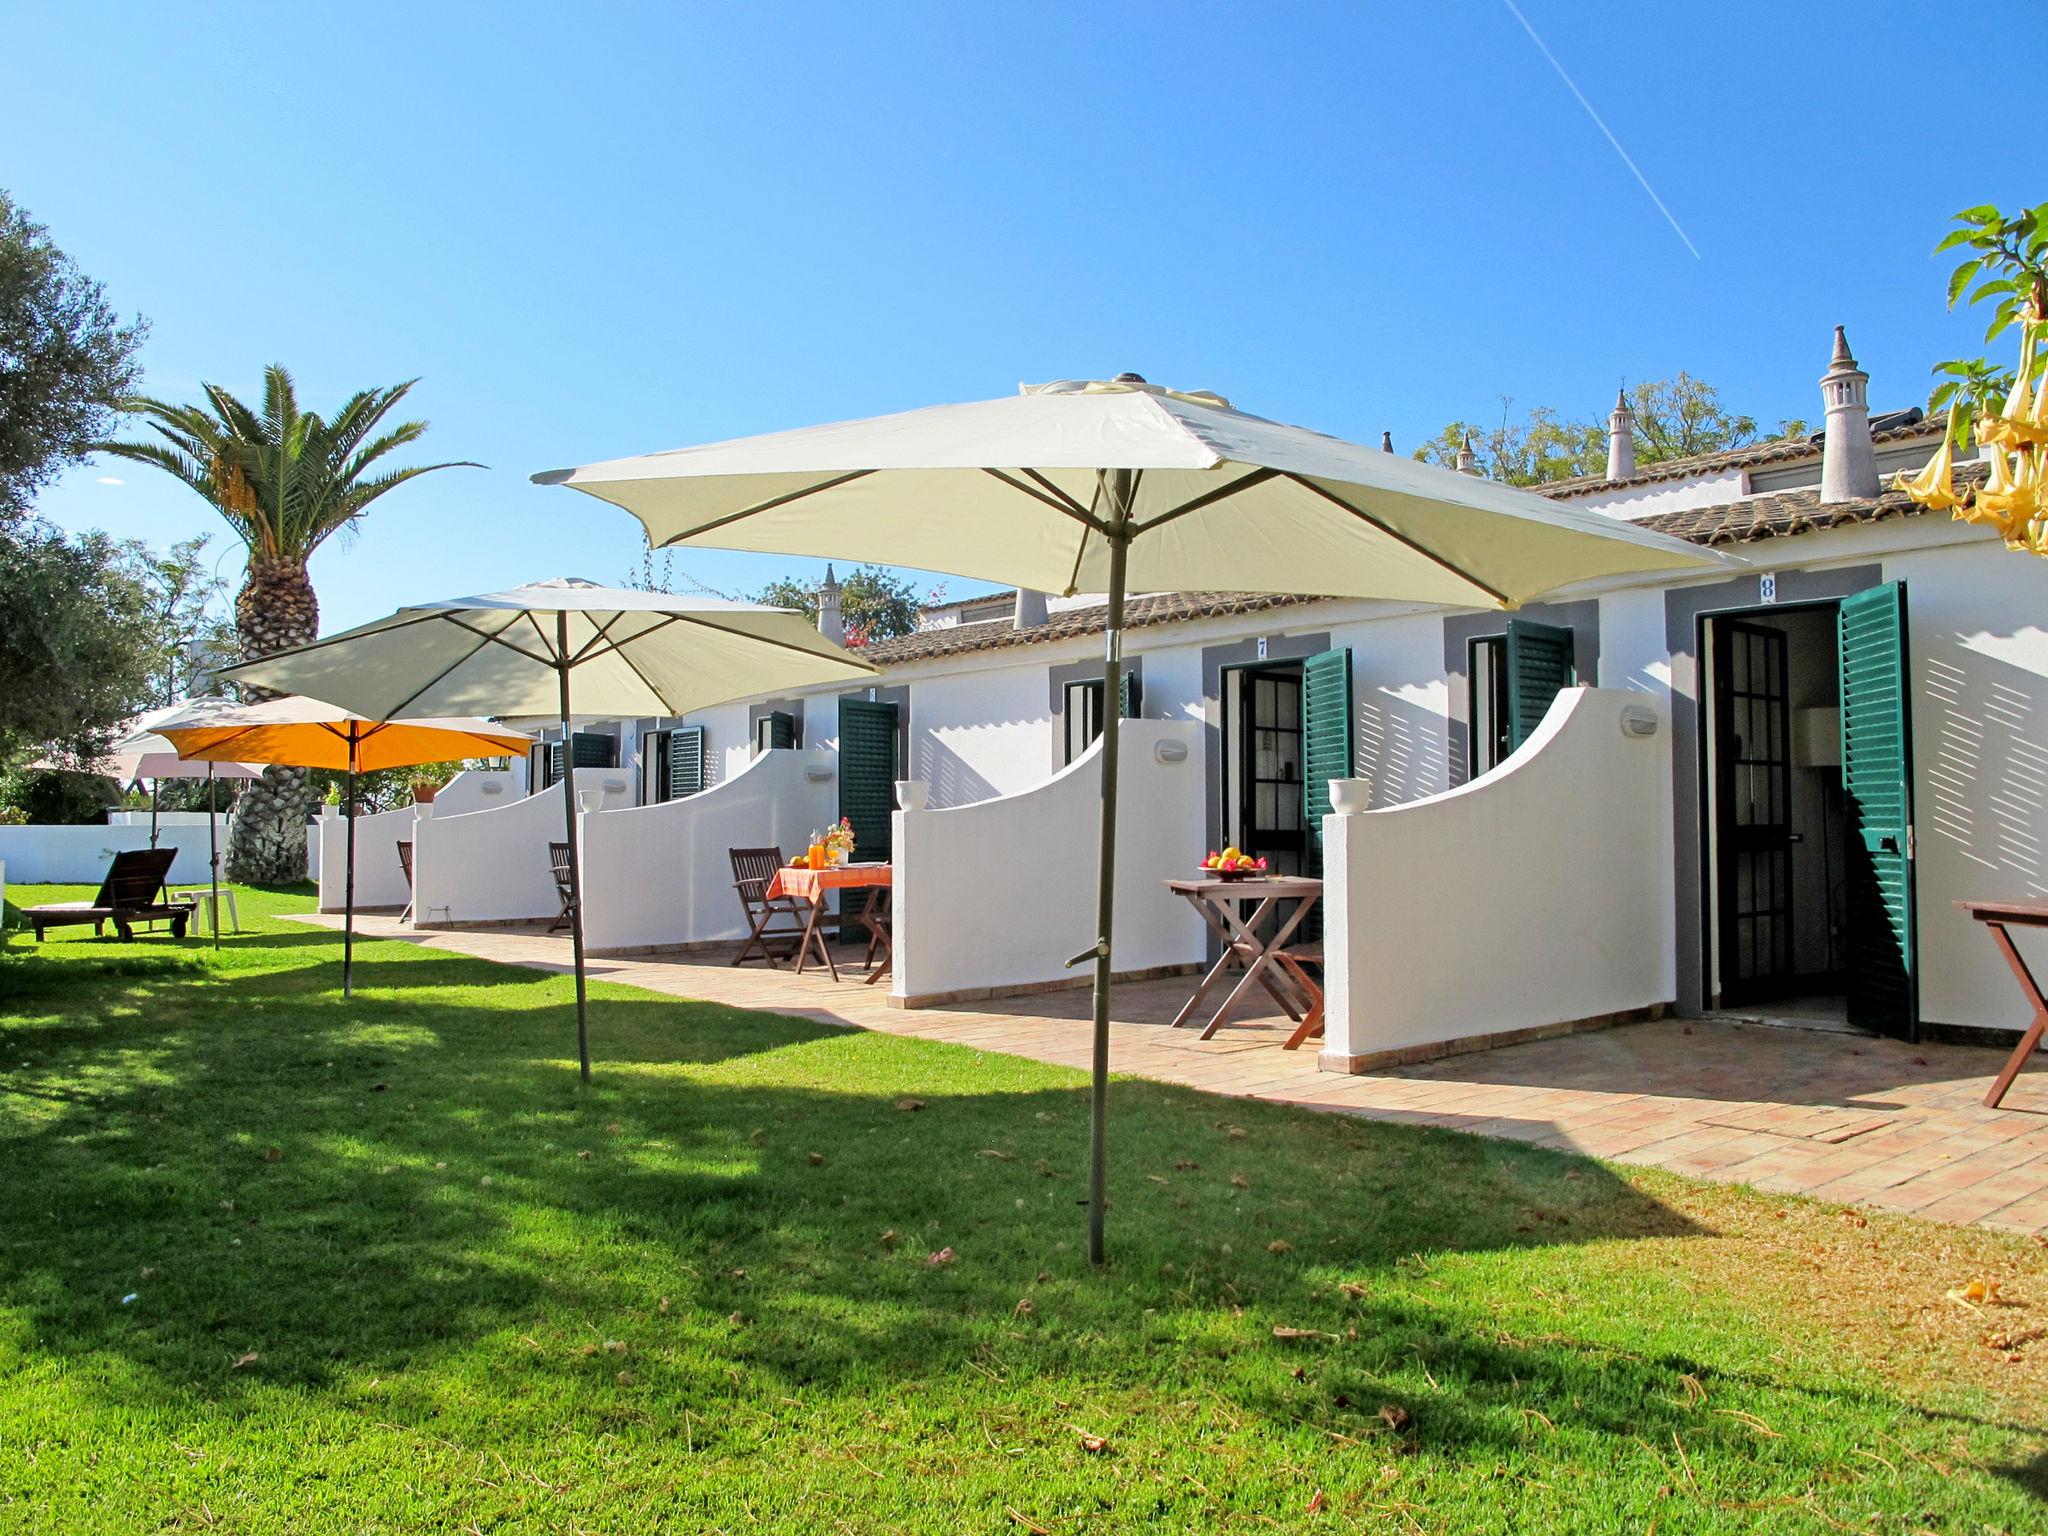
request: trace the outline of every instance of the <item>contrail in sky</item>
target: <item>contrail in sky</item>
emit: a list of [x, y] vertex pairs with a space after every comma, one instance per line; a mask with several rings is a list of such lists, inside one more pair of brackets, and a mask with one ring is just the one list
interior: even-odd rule
[[1678, 236], [1698, 261], [1704, 258], [1618, 139], [1534, 28], [1514, 0], [1503, 0], [1503, 2], [1612, 146]]

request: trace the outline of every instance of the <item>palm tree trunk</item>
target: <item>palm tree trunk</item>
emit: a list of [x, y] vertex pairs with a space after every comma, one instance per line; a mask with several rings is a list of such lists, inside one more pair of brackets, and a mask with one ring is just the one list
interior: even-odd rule
[[[227, 862], [230, 879], [258, 883], [295, 883], [307, 878], [307, 813], [311, 798], [306, 769], [272, 765], [240, 795], [231, 827]], [[315, 640], [318, 627], [317, 600], [304, 562], [264, 560], [252, 553], [246, 578], [236, 598], [236, 618], [242, 658], [253, 659]], [[251, 688], [243, 690], [251, 701], [274, 696], [270, 690]]]

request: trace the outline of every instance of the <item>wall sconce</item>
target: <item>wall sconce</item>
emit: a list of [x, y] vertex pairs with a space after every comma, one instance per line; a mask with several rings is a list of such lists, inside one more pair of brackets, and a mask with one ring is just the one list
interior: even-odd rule
[[506, 786], [503, 782], [494, 780], [486, 780], [479, 785], [479, 792], [486, 797], [495, 797], [503, 794]]
[[829, 782], [834, 778], [834, 771], [830, 763], [812, 762], [804, 766], [804, 776], [807, 782], [818, 784]]
[[1185, 761], [1189, 754], [1188, 747], [1185, 741], [1173, 738], [1163, 738], [1155, 743], [1154, 752], [1155, 760], [1162, 764], [1177, 764]]
[[1624, 707], [1620, 716], [1621, 730], [1625, 736], [1640, 738], [1655, 737], [1659, 724], [1656, 711], [1648, 705], [1633, 704]]

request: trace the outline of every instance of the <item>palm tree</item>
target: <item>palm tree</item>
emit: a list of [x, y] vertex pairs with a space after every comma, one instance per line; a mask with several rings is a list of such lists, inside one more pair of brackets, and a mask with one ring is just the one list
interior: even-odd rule
[[[236, 597], [236, 621], [242, 659], [251, 659], [317, 639], [318, 606], [307, 568], [311, 555], [328, 537], [355, 524], [372, 501], [410, 479], [446, 467], [483, 467], [466, 463], [378, 469], [385, 457], [424, 435], [428, 423], [414, 420], [379, 429], [416, 380], [354, 394], [331, 419], [299, 408], [290, 372], [274, 364], [265, 371], [261, 414], [218, 386], [203, 383], [205, 404], [186, 406], [139, 395], [120, 402], [124, 411], [144, 417], [161, 441], [101, 443], [100, 451], [162, 469], [187, 485], [217, 510], [248, 548], [247, 576]], [[305, 878], [304, 824], [309, 798], [306, 770], [273, 766], [244, 795], [230, 838], [229, 875], [244, 881], [283, 882]]]

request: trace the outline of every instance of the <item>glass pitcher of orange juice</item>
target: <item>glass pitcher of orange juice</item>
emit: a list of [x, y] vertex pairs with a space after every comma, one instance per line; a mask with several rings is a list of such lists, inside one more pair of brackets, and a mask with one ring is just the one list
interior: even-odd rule
[[815, 870], [824, 869], [826, 862], [826, 852], [825, 845], [819, 841], [813, 841], [807, 849], [807, 864], [810, 869]]

